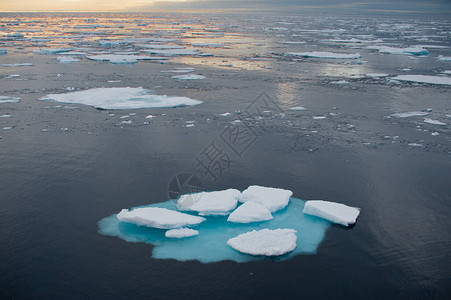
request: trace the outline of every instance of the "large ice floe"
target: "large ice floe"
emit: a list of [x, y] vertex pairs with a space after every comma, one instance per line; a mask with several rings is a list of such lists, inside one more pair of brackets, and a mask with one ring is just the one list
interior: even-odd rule
[[339, 203], [332, 202], [320, 200], [309, 200], [305, 205], [303, 212], [306, 214], [312, 215], [331, 221], [331, 222], [345, 226], [351, 225], [355, 223], [360, 213], [360, 209], [358, 208], [352, 207]]
[[64, 103], [89, 105], [101, 109], [128, 109], [151, 108], [177, 107], [197, 105], [203, 103], [200, 101], [185, 97], [158, 95], [153, 94], [152, 91], [140, 87], [136, 88], [126, 87], [119, 87], [115, 88], [96, 88], [80, 91], [58, 94], [51, 94], [38, 99], [39, 100], [47, 100]]
[[278, 256], [286, 254], [292, 251], [296, 248], [296, 240], [297, 242], [296, 230], [290, 229], [276, 229], [274, 230], [266, 229], [244, 233], [228, 240], [227, 244], [238, 251], [248, 254], [259, 256], [259, 255], [270, 256]]
[[451, 78], [449, 77], [438, 76], [424, 75], [399, 75], [397, 76], [392, 78], [393, 80], [402, 81], [421, 83], [435, 84], [442, 85], [451, 85]]
[[304, 57], [318, 58], [333, 59], [357, 59], [361, 57], [362, 56], [358, 53], [352, 54], [334, 53], [330, 52], [324, 52], [315, 51], [311, 52], [289, 52], [287, 53], [288, 55]]
[[418, 56], [421, 55], [428, 55], [428, 51], [425, 49], [421, 47], [412, 47], [400, 48], [385, 46], [380, 46], [376, 45], [378, 46], [370, 46], [366, 47], [369, 49], [376, 50], [383, 54], [395, 54], [414, 55]]
[[109, 54], [101, 54], [97, 55], [91, 55], [87, 56], [88, 59], [96, 61], [107, 61], [114, 64], [132, 64], [136, 63], [140, 60], [166, 60], [169, 58], [163, 57], [154, 57], [141, 55]]
[[[256, 261], [270, 257], [275, 260], [284, 260], [300, 254], [310, 254], [315, 253], [332, 221], [351, 222], [347, 215], [343, 216], [342, 204], [335, 203], [337, 207], [329, 207], [328, 214], [313, 216], [303, 212], [306, 208], [306, 201], [291, 197], [292, 191], [258, 186], [251, 186], [243, 192], [232, 189], [183, 195], [176, 199], [127, 210], [123, 209], [119, 214], [114, 214], [99, 221], [99, 234], [118, 237], [129, 242], [142, 242], [153, 245], [152, 257], [159, 259], [175, 259], [180, 261], [195, 260], [206, 263], [227, 260], [238, 262]], [[272, 215], [268, 208], [264, 204], [274, 209]], [[246, 199], [243, 204], [238, 204], [238, 200]], [[203, 217], [195, 215], [203, 213]]]

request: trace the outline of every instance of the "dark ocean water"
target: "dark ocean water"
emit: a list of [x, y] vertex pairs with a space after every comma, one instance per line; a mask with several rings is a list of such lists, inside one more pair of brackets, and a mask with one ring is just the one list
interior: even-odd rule
[[[317, 32], [307, 37], [309, 50], [361, 51], [365, 66], [322, 61], [295, 62], [272, 57], [272, 71], [255, 70], [255, 65], [240, 57], [262, 52], [269, 58], [274, 49], [256, 50], [250, 46], [263, 41], [289, 39], [299, 26], [312, 31], [317, 26], [344, 28], [338, 35], [359, 36], [352, 28], [357, 28], [396, 44], [413, 45], [435, 40], [437, 45], [449, 46], [449, 20], [376, 17], [370, 19], [332, 18], [326, 23], [312, 17], [297, 20], [293, 17], [266, 19], [262, 17], [225, 19], [184, 17], [184, 23], [172, 24], [179, 19], [159, 16], [155, 24], [175, 26], [179, 30], [182, 25], [200, 23], [199, 28], [220, 24], [221, 32], [240, 31], [245, 43], [228, 50], [209, 49], [217, 55], [211, 59], [177, 57], [167, 65], [144, 63], [128, 66], [83, 61], [70, 67], [57, 64], [54, 56], [33, 56], [34, 42], [3, 39], [1, 47], [8, 49], [8, 55], [0, 57], [2, 63], [35, 62], [34, 68], [1, 69], [1, 95], [21, 97], [21, 103], [0, 104], [0, 115], [11, 113], [14, 117], [1, 119], [1, 127], [14, 127], [2, 130], [0, 142], [0, 299], [120, 299], [124, 298], [169, 299], [328, 299], [332, 298], [397, 299], [447, 299], [451, 293], [451, 184], [450, 137], [449, 126], [429, 127], [420, 119], [388, 119], [390, 113], [431, 109], [430, 117], [448, 123], [451, 112], [449, 86], [399, 84], [369, 80], [350, 74], [384, 70], [392, 75], [403, 74], [400, 68], [412, 68], [416, 74], [436, 75], [451, 66], [436, 59], [438, 55], [449, 55], [449, 49], [432, 50], [428, 57], [394, 56], [322, 44]], [[130, 243], [98, 233], [98, 221], [125, 208], [166, 201], [169, 181], [175, 174], [194, 171], [199, 175], [208, 191], [232, 188], [243, 190], [253, 184], [290, 189], [300, 199], [322, 199], [345, 203], [363, 209], [356, 225], [351, 230], [331, 225], [316, 254], [300, 255], [284, 261], [267, 260], [243, 263], [227, 261], [205, 264], [195, 261], [158, 260], [151, 257], [152, 246], [140, 243]], [[206, 101], [200, 106], [178, 109], [134, 110], [133, 126], [116, 125], [128, 111], [107, 112], [80, 105], [67, 109], [34, 99], [52, 92], [62, 93], [66, 87], [86, 88], [118, 85], [107, 80], [122, 78], [121, 86], [162, 87], [162, 93], [187, 96]], [[243, 111], [263, 89], [284, 108], [303, 104], [308, 110], [300, 117], [297, 112], [284, 111], [286, 115], [254, 125], [259, 138], [241, 157], [237, 158], [216, 182], [196, 168], [196, 158], [206, 145], [217, 139], [228, 122], [240, 117], [236, 110]], [[159, 72], [173, 67], [195, 66], [197, 71], [208, 76], [205, 83], [175, 83]], [[84, 37], [68, 44], [78, 48], [94, 46], [93, 37], [86, 33]], [[120, 16], [135, 25], [121, 33], [131, 37], [139, 31], [134, 16]], [[240, 67], [234, 71], [216, 65], [215, 59], [232, 61]], [[350, 80], [350, 88], [328, 84], [337, 79]], [[86, 15], [64, 24], [91, 24]], [[141, 124], [149, 113], [157, 116], [148, 127]], [[114, 29], [104, 29], [113, 33], [97, 33], [102, 39], [116, 37]], [[146, 29], [149, 36], [155, 32], [149, 16]], [[216, 114], [230, 112], [235, 115], [226, 121]], [[384, 22], [399, 30], [381, 32]], [[184, 128], [186, 120], [196, 120], [195, 128]], [[269, 24], [263, 35], [254, 36], [264, 28], [254, 24]], [[13, 73], [19, 73], [25, 81], [8, 78]], [[313, 121], [316, 115], [328, 115], [325, 121]], [[173, 36], [159, 27], [158, 36]], [[12, 24], [11, 18], [29, 18], [9, 14], [7, 24]], [[20, 22], [18, 31], [26, 29], [29, 23]], [[68, 46], [59, 40], [50, 47]], [[104, 23], [109, 17], [93, 15]], [[329, 117], [329, 112], [338, 112], [337, 118]], [[421, 148], [407, 143], [422, 143]], [[290, 34], [280, 28], [289, 26]], [[208, 64], [196, 65], [206, 59]], [[245, 28], [246, 21], [254, 25]]]

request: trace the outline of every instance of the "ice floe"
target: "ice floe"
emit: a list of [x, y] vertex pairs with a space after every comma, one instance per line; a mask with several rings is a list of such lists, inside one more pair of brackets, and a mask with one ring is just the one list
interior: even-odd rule
[[178, 49], [185, 49], [185, 47], [180, 45], [176, 45], [158, 44], [136, 44], [134, 45], [140, 48], [151, 49], [161, 50]]
[[292, 111], [302, 111], [306, 110], [306, 108], [301, 106], [296, 106], [298, 107], [293, 107], [289, 109]]
[[14, 64], [1, 64], [0, 66], [5, 67], [19, 67], [30, 66], [34, 66], [34, 64], [32, 63], [16, 63]]
[[369, 46], [368, 49], [372, 49], [377, 50], [381, 53], [386, 54], [396, 54], [413, 55], [417, 56], [422, 55], [428, 55], [428, 51], [425, 49], [420, 47], [416, 47], [398, 48], [386, 46]]
[[246, 254], [258, 256], [262, 255], [267, 256], [278, 256], [286, 254], [293, 251], [296, 247], [297, 238], [296, 234], [296, 230], [290, 229], [277, 229], [273, 230], [267, 229], [263, 229], [258, 231], [254, 230], [237, 236], [227, 241], [227, 244], [236, 250]]
[[0, 96], [0, 104], [5, 103], [16, 103], [20, 102], [20, 98], [14, 97], [4, 96]]
[[306, 214], [313, 215], [341, 225], [347, 226], [351, 225], [355, 223], [360, 213], [360, 208], [352, 207], [339, 203], [320, 200], [310, 200], [306, 202], [303, 212]]
[[170, 77], [173, 79], [182, 80], [201, 80], [206, 78], [206, 77], [202, 75], [192, 74], [187, 74], [185, 75], [178, 75]]
[[320, 58], [333, 59], [357, 59], [361, 57], [362, 56], [358, 53], [352, 54], [334, 53], [330, 52], [324, 52], [315, 51], [311, 52], [289, 52], [286, 54], [290, 55], [304, 57]]
[[122, 222], [126, 222], [136, 224], [136, 225], [162, 229], [173, 229], [188, 226], [195, 226], [205, 221], [205, 218], [191, 215], [164, 208], [152, 207], [143, 207], [141, 208], [137, 208], [130, 210], [124, 209], [117, 215], [117, 219]]
[[406, 112], [394, 113], [390, 115], [393, 117], [400, 118], [417, 117], [425, 116], [429, 114], [428, 112], [416, 111], [412, 111], [410, 112]]
[[435, 84], [440, 85], [451, 85], [451, 78], [447, 77], [438, 76], [424, 75], [399, 75], [397, 76], [392, 78], [393, 80], [402, 81], [421, 83]]
[[42, 49], [33, 51], [33, 53], [40, 54], [58, 54], [64, 52], [68, 52], [74, 50], [71, 48], [44, 48]]
[[165, 232], [165, 236], [168, 238], [182, 238], [191, 237], [195, 236], [199, 234], [199, 232], [200, 231], [188, 228], [183, 227], [185, 228], [173, 229], [171, 229]]
[[366, 77], [375, 78], [380, 78], [389, 76], [389, 74], [381, 73], [369, 73], [365, 74]]
[[7, 53], [7, 49], [1, 48], [0, 49], [0, 55], [6, 55]]
[[172, 56], [191, 55], [196, 55], [200, 53], [199, 50], [195, 49], [150, 49], [148, 50], [146, 49], [141, 51], [147, 53], [152, 54], [156, 54], [166, 56]]
[[447, 125], [446, 123], [436, 120], [428, 118], [424, 119], [424, 122], [429, 124], [436, 125], [444, 126]]
[[87, 90], [58, 94], [51, 94], [38, 99], [39, 100], [47, 100], [65, 103], [90, 105], [97, 108], [106, 109], [127, 109], [150, 108], [176, 107], [197, 105], [203, 103], [200, 101], [185, 97], [158, 95], [152, 94], [152, 91], [140, 87], [136, 88], [128, 87], [112, 87], [110, 88], [95, 88]]
[[265, 221], [273, 219], [271, 212], [264, 206], [258, 203], [251, 201], [247, 201], [234, 210], [228, 217], [227, 221], [237, 223], [245, 223], [258, 222]]
[[238, 197], [240, 196], [241, 192], [235, 189], [229, 189], [221, 191], [206, 192], [194, 193], [195, 194], [182, 195], [177, 202], [177, 206], [179, 210], [186, 211], [195, 211], [202, 215], [227, 215], [236, 208], [238, 201]]
[[252, 201], [258, 203], [264, 206], [272, 212], [280, 210], [287, 206], [292, 195], [292, 191], [283, 189], [267, 187], [252, 185], [242, 192], [239, 198], [239, 201], [245, 203], [243, 202]]
[[153, 57], [149, 56], [133, 55], [110, 54], [109, 54], [102, 54], [98, 55], [91, 55], [87, 56], [88, 59], [96, 61], [109, 61], [110, 63], [117, 64], [131, 64], [136, 63], [140, 60], [167, 60], [167, 58], [163, 57]]
[[440, 55], [436, 58], [440, 61], [451, 61], [451, 56], [446, 56]]

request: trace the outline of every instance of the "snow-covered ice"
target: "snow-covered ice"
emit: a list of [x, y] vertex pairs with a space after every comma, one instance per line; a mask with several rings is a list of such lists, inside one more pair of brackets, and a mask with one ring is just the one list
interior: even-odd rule
[[399, 75], [397, 76], [392, 78], [393, 80], [402, 81], [433, 84], [444, 85], [451, 85], [451, 78], [449, 77], [438, 76], [424, 75]]
[[334, 59], [357, 59], [361, 57], [362, 56], [358, 53], [352, 54], [334, 53], [330, 52], [324, 52], [315, 51], [311, 52], [288, 52], [287, 54], [289, 55], [305, 57], [319, 58]]
[[177, 204], [179, 210], [186, 211], [195, 211], [202, 215], [227, 215], [236, 208], [238, 201], [238, 197], [240, 196], [241, 192], [235, 189], [229, 189], [221, 191], [205, 192], [183, 195], [178, 199]]
[[246, 254], [260, 256], [258, 255], [269, 256], [278, 256], [286, 254], [293, 251], [296, 247], [297, 238], [296, 234], [296, 230], [290, 229], [277, 229], [273, 230], [267, 229], [263, 229], [258, 231], [254, 230], [237, 236], [227, 241], [227, 244], [236, 250]]
[[280, 210], [287, 206], [292, 195], [292, 191], [283, 189], [267, 187], [252, 185], [242, 192], [239, 198], [239, 201], [245, 203], [243, 202], [252, 201], [258, 203], [264, 206], [272, 212]]
[[123, 209], [117, 215], [117, 219], [122, 222], [132, 223], [140, 226], [144, 226], [162, 229], [173, 229], [188, 226], [195, 226], [205, 221], [205, 218], [191, 215], [163, 208], [153, 207], [144, 207], [142, 208], [136, 208], [131, 210]]
[[80, 60], [81, 59], [77, 59], [71, 56], [60, 56], [56, 58], [59, 63], [70, 64], [75, 62], [79, 62]]
[[173, 79], [184, 80], [201, 80], [206, 78], [206, 77], [202, 75], [192, 74], [187, 74], [185, 75], [178, 75], [170, 77]]
[[331, 222], [347, 226], [351, 225], [355, 223], [360, 213], [360, 208], [352, 207], [339, 203], [320, 200], [310, 200], [306, 202], [303, 212], [306, 214], [312, 215], [331, 221]]
[[228, 217], [227, 221], [237, 223], [245, 223], [258, 222], [265, 221], [273, 219], [271, 212], [264, 206], [258, 203], [251, 201], [247, 201], [234, 210]]
[[126, 87], [113, 87], [109, 88], [95, 88], [87, 90], [58, 94], [50, 94], [37, 100], [49, 100], [64, 103], [81, 104], [88, 105], [103, 109], [127, 109], [150, 108], [176, 107], [197, 105], [203, 103], [200, 101], [185, 97], [158, 95], [152, 94], [152, 91], [144, 89], [141, 87], [136, 88]]
[[182, 238], [191, 237], [195, 236], [199, 234], [199, 231], [197, 230], [192, 229], [183, 227], [184, 228], [172, 229], [171, 229], [165, 232], [165, 236], [168, 238]]

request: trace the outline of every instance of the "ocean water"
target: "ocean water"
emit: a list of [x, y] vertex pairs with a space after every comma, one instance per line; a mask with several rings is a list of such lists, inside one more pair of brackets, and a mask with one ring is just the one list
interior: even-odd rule
[[[451, 23], [447, 17], [402, 15], [354, 16], [313, 16], [162, 14], [1, 14], [0, 22], [0, 72], [0, 110], [0, 299], [47, 299], [64, 298], [247, 299], [355, 297], [359, 298], [446, 299], [450, 293], [451, 247], [450, 122]], [[290, 189], [296, 198], [336, 201], [363, 209], [355, 227], [348, 230], [330, 225], [316, 250], [279, 260], [270, 259], [209, 262], [171, 258], [163, 247], [131, 242], [99, 233], [98, 222], [126, 208], [165, 203], [174, 192], [170, 179], [179, 174], [194, 174], [202, 190], [244, 189], [253, 184]], [[191, 107], [106, 110], [80, 104], [36, 101], [44, 96], [103, 87], [142, 87], [157, 95], [182, 96], [204, 102]], [[205, 169], [205, 160], [212, 149], [219, 150], [222, 160]], [[206, 78], [189, 80], [171, 78], [183, 74], [201, 75]], [[230, 139], [237, 129], [247, 129], [243, 140]], [[311, 52], [328, 52], [328, 59]], [[177, 246], [167, 251], [182, 252]], [[306, 110], [290, 110], [301, 105]], [[196, 253], [189, 246], [186, 253]]]

